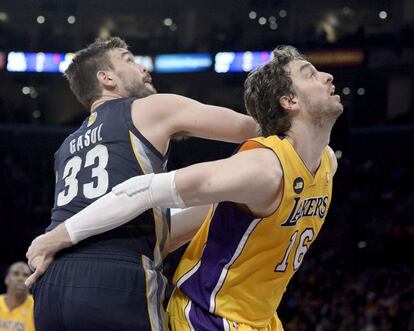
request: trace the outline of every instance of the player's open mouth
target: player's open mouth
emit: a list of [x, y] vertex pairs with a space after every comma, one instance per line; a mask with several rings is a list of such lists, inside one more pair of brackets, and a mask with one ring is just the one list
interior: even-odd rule
[[335, 87], [334, 85], [331, 89], [330, 94], [331, 97], [335, 97], [340, 100], [341, 99], [339, 95], [337, 94], [335, 94]]

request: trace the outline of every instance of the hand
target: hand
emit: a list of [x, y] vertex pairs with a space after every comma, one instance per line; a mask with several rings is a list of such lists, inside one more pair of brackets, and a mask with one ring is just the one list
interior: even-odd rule
[[69, 235], [64, 224], [61, 224], [53, 230], [45, 234], [39, 236], [33, 240], [26, 254], [29, 267], [34, 271], [32, 275], [28, 277], [25, 282], [26, 286], [31, 287], [40, 276], [44, 274], [51, 263], [53, 262], [55, 254], [62, 249], [72, 245]]
[[30, 269], [34, 271], [25, 281], [25, 285], [30, 288], [36, 281], [41, 275], [43, 275], [51, 263], [54, 259], [54, 253], [48, 249], [48, 238], [46, 233], [34, 239], [31, 244], [27, 251], [26, 255]]

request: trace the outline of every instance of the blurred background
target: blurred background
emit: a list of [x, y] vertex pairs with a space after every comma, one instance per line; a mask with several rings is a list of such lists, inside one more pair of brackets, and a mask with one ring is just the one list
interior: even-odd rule
[[[54, 189], [53, 154], [65, 137], [79, 126], [88, 113], [74, 98], [62, 74], [76, 51], [99, 37], [119, 36], [127, 41], [138, 62], [143, 63], [151, 70], [155, 87], [162, 93], [177, 93], [203, 102], [226, 106], [245, 113], [242, 99], [243, 83], [248, 71], [270, 58], [270, 51], [279, 44], [292, 44], [305, 53], [318, 69], [333, 73], [337, 92], [341, 95], [346, 110], [335, 126], [330, 142], [340, 161], [334, 187], [334, 199], [325, 226], [290, 285], [279, 310], [286, 330], [361, 330], [414, 330], [414, 260], [412, 256], [414, 233], [414, 148], [414, 80], [414, 0], [289, 0], [203, 1], [199, 0], [147, 1], [117, 0], [0, 0], [0, 165], [1, 185], [0, 273], [15, 260], [24, 260], [26, 250], [32, 239], [43, 232], [49, 221]], [[197, 162], [230, 156], [236, 145], [193, 139], [173, 141], [169, 168], [173, 169]], [[180, 251], [166, 262], [171, 273]]]

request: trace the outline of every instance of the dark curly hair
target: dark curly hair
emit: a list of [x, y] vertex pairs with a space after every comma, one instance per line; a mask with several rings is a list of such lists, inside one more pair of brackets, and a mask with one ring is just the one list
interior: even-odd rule
[[102, 96], [102, 89], [99, 84], [96, 74], [99, 70], [109, 70], [114, 68], [108, 55], [108, 51], [117, 48], [129, 48], [125, 41], [118, 37], [114, 37], [107, 40], [98, 39], [87, 47], [77, 52], [72, 62], [64, 73], [68, 81], [72, 91], [82, 105], [89, 109], [94, 101]]
[[293, 97], [295, 94], [290, 75], [290, 72], [286, 69], [286, 65], [293, 60], [299, 59], [304, 60], [305, 58], [297, 49], [291, 46], [280, 46], [273, 50], [273, 59], [258, 69], [250, 73], [244, 83], [244, 100], [247, 111], [260, 125], [263, 137], [264, 136], [285, 134], [290, 128], [291, 124], [288, 112], [280, 105], [280, 98], [283, 96]]

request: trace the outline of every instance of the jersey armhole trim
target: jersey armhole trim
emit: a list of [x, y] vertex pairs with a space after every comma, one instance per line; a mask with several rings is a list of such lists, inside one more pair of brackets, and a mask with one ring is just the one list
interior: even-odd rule
[[137, 136], [137, 138], [141, 140], [143, 144], [153, 152], [160, 160], [164, 162], [168, 157], [169, 152], [169, 148], [166, 154], [164, 155], [154, 147], [150, 141], [137, 129], [133, 122], [132, 117], [132, 106], [133, 102], [137, 99], [133, 98], [128, 98], [127, 102], [124, 103], [124, 110], [125, 118], [128, 128], [132, 133], [133, 134]]

